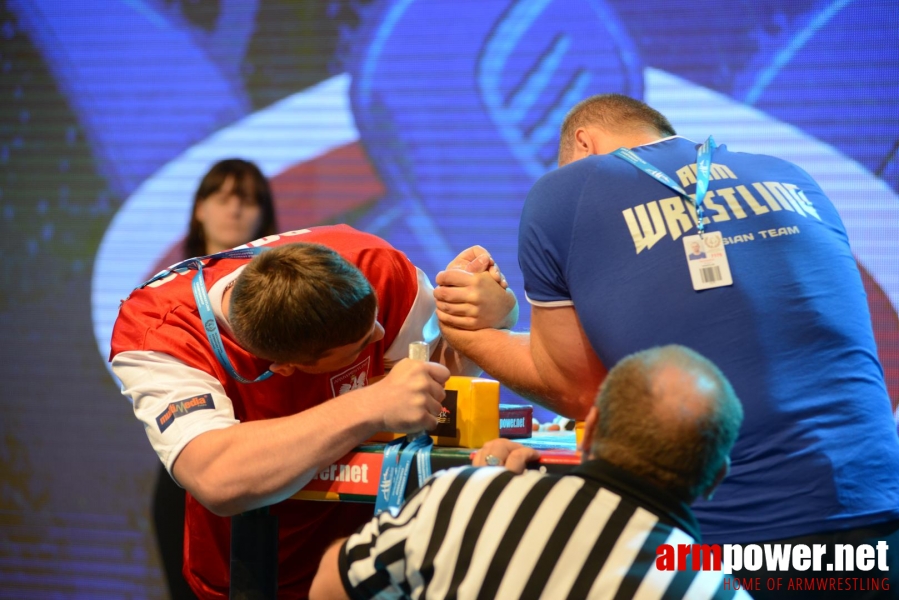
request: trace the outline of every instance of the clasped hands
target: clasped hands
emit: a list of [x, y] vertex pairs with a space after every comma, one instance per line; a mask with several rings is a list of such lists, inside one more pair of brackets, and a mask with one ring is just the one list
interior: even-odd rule
[[438, 318], [442, 330], [449, 328], [472, 331], [489, 328], [498, 329], [508, 329], [514, 326], [518, 317], [518, 303], [503, 274], [487, 250], [480, 246], [472, 246], [461, 253], [436, 276], [437, 287], [434, 292]]

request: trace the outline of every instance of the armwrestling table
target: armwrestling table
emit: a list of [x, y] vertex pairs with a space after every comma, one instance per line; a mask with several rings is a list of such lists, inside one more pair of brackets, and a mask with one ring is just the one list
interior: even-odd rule
[[[230, 575], [230, 600], [275, 600], [277, 595], [278, 533], [277, 518], [269, 514], [268, 508], [264, 507], [232, 517]], [[375, 503], [379, 488], [379, 482], [385, 443], [366, 443], [324, 469], [291, 499], [299, 501], [326, 501]], [[534, 432], [533, 437], [513, 440], [536, 449], [542, 454], [538, 463], [533, 463], [527, 468], [542, 469], [551, 473], [563, 473], [580, 463], [580, 455], [575, 450], [575, 432]], [[469, 464], [476, 449], [434, 446], [431, 451], [432, 472]], [[417, 489], [417, 470], [414, 461], [406, 489], [406, 498]]]

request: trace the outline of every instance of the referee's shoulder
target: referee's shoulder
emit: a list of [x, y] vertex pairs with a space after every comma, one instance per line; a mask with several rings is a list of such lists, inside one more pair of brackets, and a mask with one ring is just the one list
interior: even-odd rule
[[560, 475], [542, 473], [537, 470], [526, 470], [520, 474], [515, 473], [501, 466], [487, 466], [483, 467], [467, 466], [459, 466], [436, 472], [431, 479], [432, 487], [445, 488], [454, 484], [468, 490], [482, 489], [490, 485], [495, 485], [510, 482], [514, 480], [526, 485], [535, 483], [540, 480], [545, 479], [558, 480], [564, 478]]

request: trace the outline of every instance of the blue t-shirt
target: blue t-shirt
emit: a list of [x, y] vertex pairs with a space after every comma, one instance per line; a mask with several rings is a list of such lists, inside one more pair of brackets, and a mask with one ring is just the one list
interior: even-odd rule
[[[590, 156], [548, 174], [535, 183], [522, 212], [518, 253], [528, 300], [536, 306], [574, 305], [595, 353], [609, 368], [628, 354], [654, 346], [677, 343], [692, 348], [716, 363], [731, 382], [744, 407], [745, 419], [732, 455], [732, 470], [710, 502], [700, 501], [694, 506], [706, 540], [717, 544], [761, 541], [863, 526], [899, 517], [899, 443], [873, 335], [864, 289], [841, 219], [818, 185], [799, 167], [774, 157], [730, 152], [723, 145], [714, 152], [710, 191], [704, 202], [707, 231], [721, 231], [734, 281], [732, 286], [694, 292], [682, 236], [697, 234], [694, 211], [674, 191], [613, 155]], [[696, 143], [676, 136], [634, 149], [639, 156], [676, 180], [690, 193], [695, 191]]]

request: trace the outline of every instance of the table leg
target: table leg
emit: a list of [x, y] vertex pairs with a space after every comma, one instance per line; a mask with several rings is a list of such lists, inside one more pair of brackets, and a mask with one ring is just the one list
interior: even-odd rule
[[278, 517], [269, 513], [268, 506], [233, 516], [231, 522], [230, 591], [229, 596], [230, 600], [276, 600], [278, 583]]

